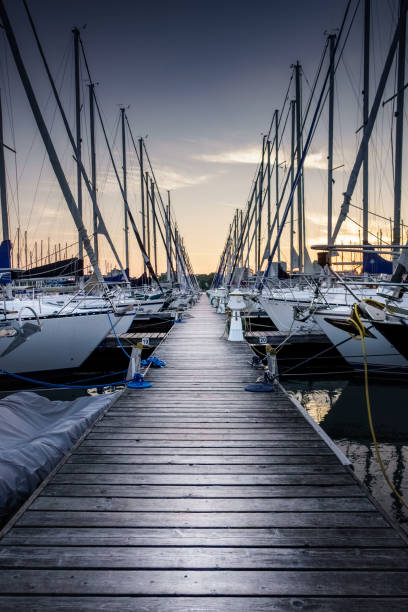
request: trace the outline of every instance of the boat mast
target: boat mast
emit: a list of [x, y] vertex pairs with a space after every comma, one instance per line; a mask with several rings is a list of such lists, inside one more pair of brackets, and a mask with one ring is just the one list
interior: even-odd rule
[[129, 237], [128, 216], [126, 203], [128, 198], [127, 197], [127, 168], [126, 145], [125, 118], [125, 107], [120, 107], [121, 117], [122, 146], [122, 158], [123, 180], [124, 206], [124, 221], [125, 243], [125, 269], [127, 274], [129, 274]]
[[[144, 170], [143, 147], [143, 138], [139, 138], [139, 154], [140, 174], [141, 196], [141, 204], [142, 226], [142, 235], [143, 247], [145, 250], [145, 205], [144, 182]], [[144, 261], [144, 276], [146, 273], [146, 265]]]
[[[74, 55], [75, 77], [75, 110], [76, 132], [76, 147], [77, 169], [77, 203], [79, 214], [82, 220], [82, 213], [83, 209], [82, 202], [82, 176], [80, 166], [82, 160], [81, 147], [81, 107], [80, 84], [80, 75], [79, 44], [80, 34], [78, 28], [75, 27], [72, 31], [74, 36]], [[82, 240], [80, 234], [78, 234], [78, 256], [80, 264], [83, 268], [78, 271], [78, 276], [83, 276], [84, 269], [83, 248]]]
[[[291, 168], [290, 172], [291, 176], [291, 185], [293, 186], [294, 182], [295, 150], [295, 137], [296, 115], [296, 104], [295, 100], [291, 100]], [[292, 202], [290, 213], [290, 269], [293, 273], [294, 265], [294, 259], [293, 255], [294, 245], [294, 207]]]
[[167, 202], [166, 227], [166, 233], [167, 255], [167, 281], [170, 282], [172, 281], [171, 269], [172, 265], [172, 249], [170, 235], [170, 230], [171, 208], [171, 199], [170, 192], [168, 189], [167, 194], [168, 195]]
[[48, 154], [53, 169], [67, 204], [77, 228], [80, 239], [83, 244], [99, 281], [103, 284], [103, 278], [96, 260], [95, 255], [76, 203], [71, 191], [45, 123], [20, 54], [14, 34], [7, 13], [5, 9], [3, 0], [0, 0], [0, 15], [16, 65], [36, 122]]
[[[404, 111], [405, 69], [406, 37], [406, 14], [402, 9], [402, 1], [400, 0], [400, 35], [398, 45], [398, 66], [397, 89], [396, 124], [395, 159], [394, 203], [394, 223], [392, 240], [393, 244], [400, 244], [401, 236], [400, 226], [401, 220], [401, 189], [402, 167], [403, 141]], [[399, 250], [395, 250], [393, 254], [394, 262], [398, 257]]]
[[156, 220], [155, 197], [155, 185], [153, 179], [151, 179], [151, 188], [150, 192], [151, 196], [152, 214], [152, 219], [153, 241], [153, 251], [154, 257], [155, 271], [156, 275], [158, 274], [157, 257], [157, 245], [156, 224]]
[[[363, 87], [363, 138], [366, 133], [369, 114], [369, 92], [370, 70], [370, 32], [371, 10], [371, 0], [365, 0], [364, 9], [364, 64]], [[363, 161], [363, 244], [368, 244], [368, 212], [369, 184], [368, 180], [369, 170], [369, 155], [367, 146], [364, 152]]]
[[[271, 142], [268, 138], [267, 143], [267, 219], [268, 237], [271, 225]], [[267, 249], [269, 255], [270, 245], [270, 240], [268, 240]]]
[[[301, 164], [302, 151], [301, 140], [302, 125], [301, 100], [301, 66], [298, 60], [295, 66], [295, 79], [296, 101], [296, 135], [297, 143], [296, 147], [297, 151], [297, 168], [300, 168]], [[303, 271], [303, 211], [302, 188], [302, 180], [303, 170], [302, 174], [299, 178], [297, 189], [297, 200], [298, 218], [297, 222], [298, 228], [298, 264], [299, 272]]]
[[95, 142], [95, 126], [94, 103], [94, 90], [95, 84], [90, 82], [89, 87], [89, 102], [90, 124], [90, 134], [91, 156], [91, 185], [93, 197], [93, 224], [94, 244], [95, 258], [99, 263], [98, 227], [98, 217], [96, 207], [96, 165]]
[[150, 206], [149, 201], [150, 203], [149, 184], [149, 174], [147, 170], [145, 173], [145, 178], [146, 200], [146, 244], [145, 248], [150, 260]]
[[240, 216], [240, 236], [239, 255], [239, 260], [238, 265], [243, 268], [243, 250], [241, 249], [242, 243], [242, 239], [244, 228], [243, 215], [243, 211], [241, 208], [239, 212]]
[[[275, 118], [275, 187], [276, 209], [276, 215], [277, 231], [279, 232], [280, 225], [279, 218], [279, 203], [280, 205], [279, 196], [279, 165], [278, 152], [279, 148], [278, 133], [278, 125], [279, 111], [280, 110], [276, 109], [274, 114]], [[277, 249], [278, 263], [281, 259], [280, 248], [280, 241], [279, 240]]]
[[256, 267], [256, 271], [259, 271], [261, 266], [261, 248], [262, 226], [262, 215], [263, 193], [263, 185], [264, 163], [266, 136], [263, 136], [262, 147], [262, 156], [261, 163], [258, 176], [259, 180], [258, 195], [258, 223], [257, 230]]
[[399, 38], [401, 18], [404, 16], [407, 10], [407, 0], [402, 0], [399, 19], [385, 62], [380, 78], [370, 113], [369, 114], [363, 135], [356, 158], [351, 172], [346, 190], [343, 195], [343, 201], [338, 219], [331, 238], [331, 244], [334, 244], [342, 225], [348, 214], [351, 200], [368, 144], [373, 129], [388, 77], [394, 58]]
[[7, 199], [6, 174], [5, 165], [4, 146], [3, 127], [2, 107], [1, 98], [1, 89], [0, 92], [0, 193], [1, 207], [2, 229], [2, 233], [3, 241], [9, 241], [9, 229], [8, 218]]
[[333, 139], [334, 117], [334, 95], [335, 47], [336, 34], [332, 34], [328, 36], [329, 42], [329, 57], [330, 65], [329, 88], [329, 109], [328, 144], [328, 211], [327, 236], [328, 244], [330, 244], [332, 229], [332, 215], [333, 193]]

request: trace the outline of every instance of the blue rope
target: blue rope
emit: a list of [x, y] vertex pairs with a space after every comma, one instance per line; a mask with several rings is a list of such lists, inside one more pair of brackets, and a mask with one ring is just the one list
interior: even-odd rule
[[[119, 374], [123, 374], [127, 372], [127, 370], [121, 370], [123, 371], [119, 371], [101, 375], [93, 377], [86, 378], [84, 379], [80, 379], [76, 381], [75, 380], [75, 384], [101, 379], [115, 376]], [[67, 385], [74, 384], [74, 382], [70, 383], [66, 383], [69, 384]]]
[[76, 385], [68, 383], [52, 383], [16, 374], [0, 368], [1, 373], [23, 381], [32, 383], [34, 384], [52, 388], [64, 388], [79, 389], [100, 388], [104, 388], [108, 386], [120, 386], [132, 381], [134, 379], [127, 379], [120, 381], [96, 385]]
[[112, 330], [118, 343], [118, 344], [128, 359], [131, 359], [131, 357], [127, 352], [123, 346], [117, 334], [114, 326], [113, 325], [109, 312], [107, 312], [107, 314], [111, 327]]

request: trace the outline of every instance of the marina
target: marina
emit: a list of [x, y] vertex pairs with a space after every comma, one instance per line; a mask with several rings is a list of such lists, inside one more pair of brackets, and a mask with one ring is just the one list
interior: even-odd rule
[[408, 0], [362, 0], [277, 2], [232, 0], [142, 4], [128, 0], [58, 3], [0, 0], [0, 587], [0, 610], [172, 612], [275, 611], [367, 612], [408, 610], [408, 419], [406, 409], [408, 362], [408, 279], [406, 58]]
[[[244, 343], [228, 343], [221, 337], [223, 325], [204, 297], [193, 310], [193, 318], [172, 330], [159, 351], [168, 364], [165, 369], [150, 370], [147, 377], [154, 387], [141, 399], [139, 391], [125, 389], [4, 530], [0, 552], [0, 585], [2, 610], [52, 608], [57, 597], [59, 609], [77, 608], [142, 609], [247, 609], [248, 603], [256, 610], [295, 605], [317, 609], [383, 609], [389, 596], [394, 610], [406, 608], [408, 596], [405, 574], [408, 562], [406, 539], [373, 502], [351, 471], [349, 462], [300, 411], [282, 388], [265, 397], [245, 392], [243, 385], [254, 378], [248, 362], [251, 353]], [[209, 363], [208, 354], [217, 356]]]

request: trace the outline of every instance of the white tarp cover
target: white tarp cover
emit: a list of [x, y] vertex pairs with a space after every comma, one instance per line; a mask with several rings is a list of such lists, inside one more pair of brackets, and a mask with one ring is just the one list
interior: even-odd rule
[[12, 394], [0, 400], [0, 524], [4, 521], [5, 517], [17, 508], [49, 473], [104, 409], [112, 402], [114, 394], [105, 394], [92, 397], [88, 396], [78, 398], [73, 401], [52, 401], [35, 393], [23, 391]]

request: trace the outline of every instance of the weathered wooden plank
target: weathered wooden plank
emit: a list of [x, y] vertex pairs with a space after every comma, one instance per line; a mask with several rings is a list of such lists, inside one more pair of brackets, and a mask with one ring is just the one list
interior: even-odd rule
[[406, 547], [405, 543], [391, 527], [381, 528], [366, 528], [326, 527], [322, 526], [303, 528], [296, 527], [284, 528], [210, 528], [206, 529], [188, 528], [152, 528], [92, 527], [88, 526], [60, 528], [56, 526], [46, 527], [16, 527], [3, 538], [2, 545], [64, 546], [68, 542], [72, 546], [194, 546], [298, 547], [328, 547], [332, 548], [357, 547], [361, 548], [382, 547]]
[[[139, 447], [145, 449], [153, 449], [157, 447], [166, 448], [215, 449], [225, 448], [238, 449], [243, 449], [280, 448], [283, 442], [275, 440], [240, 441], [218, 440], [213, 441], [193, 440], [177, 441], [179, 440], [153, 440], [137, 439], [112, 439], [111, 437], [107, 439], [101, 439], [90, 436], [81, 444], [81, 449], [97, 447], [105, 448], [128, 447]], [[313, 448], [327, 448], [323, 441], [316, 439], [311, 440], [297, 441], [289, 441], [285, 443], [285, 447], [290, 448], [308, 447]]]
[[277, 548], [186, 547], [91, 547], [49, 547], [20, 546], [18, 547], [3, 547], [0, 551], [0, 568], [70, 568], [133, 569], [159, 568], [164, 569], [210, 569], [222, 567], [224, 569], [333, 569], [408, 570], [408, 550], [396, 548], [375, 548], [359, 550], [354, 548], [339, 549]]
[[[58, 484], [73, 484], [78, 485], [91, 484], [138, 485], [230, 485], [236, 486], [275, 485], [321, 485], [334, 485], [355, 484], [350, 475], [346, 472], [335, 474], [320, 473], [314, 474], [252, 474], [246, 475], [222, 474], [218, 475], [208, 474], [193, 475], [189, 474], [151, 474], [108, 473], [94, 474], [68, 474], [64, 471], [56, 474], [50, 486]], [[48, 495], [49, 487], [45, 487], [44, 494]]]
[[109, 439], [115, 438], [119, 439], [156, 440], [198, 440], [202, 441], [215, 440], [234, 440], [238, 441], [245, 440], [277, 440], [281, 442], [282, 446], [286, 446], [286, 442], [297, 440], [312, 440], [319, 441], [321, 440], [315, 431], [297, 432], [276, 432], [272, 430], [254, 432], [246, 430], [237, 430], [233, 432], [225, 431], [207, 430], [203, 432], [199, 432], [192, 430], [180, 433], [180, 431], [169, 433], [162, 433], [158, 430], [154, 432], [146, 433], [140, 431], [136, 428], [125, 427], [119, 428], [114, 428], [103, 426], [93, 430], [96, 436], [108, 436]]
[[3, 612], [70, 612], [77, 610], [84, 612], [106, 611], [111, 612], [249, 612], [292, 612], [296, 610], [309, 610], [315, 612], [344, 612], [346, 604], [347, 612], [382, 612], [387, 609], [396, 612], [406, 612], [408, 605], [408, 598], [386, 598], [357, 598], [347, 597], [346, 603], [344, 598], [310, 597], [267, 597], [263, 596], [251, 597], [221, 597], [217, 596], [203, 597], [162, 596], [158, 597], [140, 596], [125, 597], [75, 596], [64, 597], [34, 596], [4, 596], [0, 597], [0, 607]]
[[59, 484], [51, 483], [43, 490], [43, 495], [50, 496], [81, 496], [140, 497], [168, 498], [175, 497], [192, 497], [211, 498], [224, 497], [228, 498], [237, 497], [241, 498], [254, 497], [272, 498], [277, 497], [283, 498], [288, 497], [312, 497], [316, 498], [327, 497], [358, 497], [365, 496], [361, 488], [351, 481], [347, 484], [339, 485], [309, 485], [305, 486], [299, 485], [274, 486], [262, 485], [253, 486], [249, 485], [244, 486], [230, 485], [192, 485], [188, 486], [178, 485], [119, 485], [107, 484], [103, 485], [89, 484]]
[[262, 462], [264, 464], [303, 464], [305, 455], [308, 457], [307, 461], [312, 464], [318, 464], [322, 465], [333, 464], [338, 464], [338, 460], [334, 455], [326, 454], [319, 455], [309, 454], [270, 455], [248, 456], [222, 456], [180, 455], [176, 454], [162, 455], [116, 455], [102, 454], [98, 455], [92, 454], [75, 454], [67, 461], [71, 463], [113, 463], [130, 464], [134, 463], [177, 464], [206, 464], [210, 465], [215, 464], [258, 464]]
[[363, 512], [276, 512], [203, 512], [178, 513], [174, 512], [152, 512], [66, 511], [41, 511], [27, 510], [18, 521], [18, 526], [42, 527], [46, 526], [73, 527], [85, 527], [89, 526], [102, 527], [151, 527], [220, 528], [253, 528], [318, 527], [322, 528], [326, 527], [363, 527], [367, 528], [384, 527], [388, 524], [379, 513]]
[[82, 445], [76, 450], [75, 455], [99, 455], [114, 455], [118, 457], [122, 455], [141, 455], [150, 457], [163, 455], [167, 456], [174, 452], [174, 456], [192, 456], [209, 457], [213, 456], [224, 457], [228, 456], [235, 457], [241, 457], [246, 456], [253, 457], [277, 455], [304, 455], [324, 456], [332, 454], [330, 450], [326, 445], [320, 445], [316, 447], [302, 446], [301, 445], [290, 447], [222, 447], [217, 448], [205, 447], [180, 447], [173, 449], [170, 447], [156, 447], [152, 448], [141, 446], [128, 446], [124, 444], [123, 446], [95, 446], [91, 445], [84, 447]]
[[79, 511], [150, 512], [160, 511], [171, 512], [298, 512], [300, 507], [305, 512], [327, 512], [331, 511], [342, 512], [356, 511], [361, 512], [375, 512], [375, 508], [366, 497], [344, 498], [335, 497], [321, 498], [235, 498], [142, 498], [91, 496], [84, 492], [84, 496], [71, 497], [67, 496], [54, 497], [42, 496], [36, 499], [32, 505], [30, 510], [46, 510]]
[[247, 596], [258, 592], [267, 595], [303, 596], [315, 594], [317, 585], [321, 596], [342, 596], [346, 593], [351, 596], [408, 596], [408, 583], [405, 572], [395, 571], [387, 572], [387, 580], [381, 571], [346, 571], [342, 570], [326, 571], [305, 570], [301, 571], [271, 570], [234, 571], [230, 570], [201, 571], [189, 570], [80, 570], [76, 569], [68, 570], [59, 569], [47, 572], [36, 570], [3, 569], [0, 575], [0, 593], [12, 593], [43, 594], [45, 590], [52, 594], [127, 595], [135, 594], [178, 595], [236, 595]]
[[242, 464], [232, 465], [228, 464], [214, 465], [201, 465], [179, 464], [172, 465], [162, 464], [118, 464], [102, 463], [98, 464], [82, 463], [67, 463], [60, 469], [59, 474], [66, 473], [75, 474], [154, 474], [211, 475], [217, 475], [230, 474], [238, 476], [274, 474], [337, 474], [345, 472], [345, 468], [338, 463], [318, 465], [312, 464], [288, 465], [286, 462], [282, 464], [256, 464], [248, 465]]
[[283, 431], [306, 430], [310, 430], [310, 426], [304, 421], [300, 421], [294, 423], [288, 422], [283, 422], [270, 424], [262, 420], [251, 422], [249, 427], [247, 422], [231, 422], [227, 421], [216, 423], [211, 420], [206, 422], [186, 423], [183, 420], [174, 422], [169, 420], [153, 424], [144, 420], [134, 417], [123, 417], [105, 416], [103, 420], [104, 426], [115, 427], [132, 427], [137, 428], [141, 431], [153, 432], [158, 429], [170, 432], [180, 430], [209, 430], [213, 429], [220, 430], [227, 430], [248, 429], [252, 430], [259, 429], [272, 429], [272, 425], [275, 432]]

